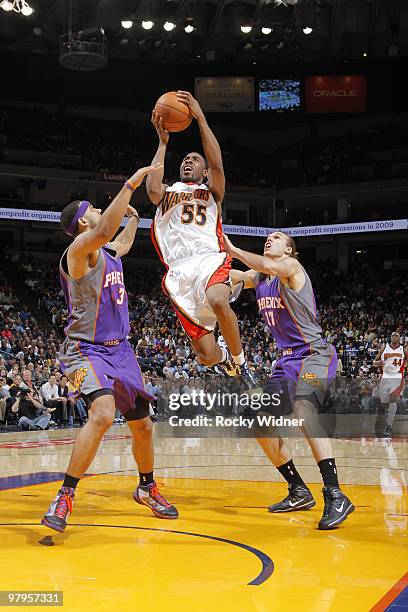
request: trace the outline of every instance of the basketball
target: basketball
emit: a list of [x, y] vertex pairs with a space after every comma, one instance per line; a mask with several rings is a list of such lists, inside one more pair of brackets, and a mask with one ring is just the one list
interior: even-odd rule
[[162, 118], [162, 122], [163, 128], [170, 132], [177, 132], [182, 131], [190, 125], [192, 121], [190, 110], [186, 104], [178, 101], [176, 92], [171, 91], [164, 94], [158, 99], [155, 106], [155, 110]]

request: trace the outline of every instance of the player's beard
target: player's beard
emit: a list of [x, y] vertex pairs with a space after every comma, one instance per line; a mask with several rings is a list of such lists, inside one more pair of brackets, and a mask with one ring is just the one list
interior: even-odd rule
[[181, 177], [182, 182], [189, 183], [201, 184], [204, 181], [200, 180], [199, 179], [199, 178], [195, 172], [194, 172], [189, 175], [182, 174]]
[[195, 180], [195, 174], [193, 169], [193, 172], [187, 174], [182, 171], [181, 176], [182, 181], [185, 182], [190, 182]]

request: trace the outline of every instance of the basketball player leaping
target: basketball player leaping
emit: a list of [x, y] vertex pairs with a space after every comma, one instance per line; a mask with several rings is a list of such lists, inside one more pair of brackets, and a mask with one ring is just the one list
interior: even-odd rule
[[[74, 500], [76, 486], [94, 459], [103, 436], [112, 424], [117, 407], [124, 416], [132, 434], [132, 451], [139, 469], [140, 483], [133, 494], [134, 500], [149, 507], [160, 518], [177, 519], [178, 511], [161, 496], [153, 479], [153, 461], [152, 424], [149, 414], [149, 402], [155, 398], [145, 390], [139, 366], [134, 353], [126, 338], [129, 332], [128, 299], [124, 283], [121, 257], [129, 251], [133, 243], [139, 220], [138, 214], [129, 204], [132, 193], [141, 183], [146, 175], [160, 171], [160, 164], [140, 169], [130, 178], [103, 214], [86, 201], [74, 201], [61, 212], [61, 224], [64, 231], [74, 239], [60, 260], [60, 278], [69, 312], [65, 343], [59, 356], [62, 368], [68, 376], [76, 389], [89, 404], [89, 420], [77, 436], [63, 484], [41, 523], [61, 533], [65, 530]], [[129, 220], [124, 230], [111, 242], [126, 214]]]
[[[246, 272], [231, 270], [231, 277], [234, 284], [243, 281], [246, 288], [255, 288], [259, 310], [283, 354], [277, 363], [264, 391], [274, 393], [286, 386], [293, 405], [295, 417], [307, 419], [303, 430], [323, 478], [324, 511], [318, 529], [326, 530], [338, 527], [355, 508], [339, 487], [336, 465], [330, 440], [326, 438], [317, 438], [315, 428], [311, 427], [316, 413], [323, 400], [328, 385], [335, 375], [337, 366], [337, 357], [335, 348], [322, 339], [322, 331], [317, 322], [314, 294], [310, 279], [297, 257], [295, 243], [291, 237], [281, 232], [273, 232], [266, 240], [263, 256], [244, 251], [233, 246], [228, 238], [224, 237], [226, 250], [232, 258], [238, 259], [252, 269]], [[316, 504], [311, 492], [297, 471], [285, 442], [279, 437], [258, 439], [259, 444], [289, 484], [289, 494], [284, 500], [269, 507], [270, 512], [277, 513], [308, 509]]]
[[[382, 413], [386, 413], [386, 424], [383, 433], [385, 437], [392, 436], [392, 427], [397, 409], [397, 400], [404, 390], [404, 373], [406, 365], [408, 362], [408, 347], [404, 348], [400, 342], [400, 334], [396, 331], [391, 334], [390, 344], [387, 341], [386, 345], [381, 347], [373, 363], [373, 367], [379, 367], [383, 370], [379, 387], [379, 395], [382, 406]], [[374, 433], [378, 434], [379, 422], [382, 416], [378, 415]]]
[[[170, 186], [163, 183], [163, 170], [147, 176], [147, 194], [157, 209], [151, 232], [154, 245], [167, 270], [162, 282], [163, 290], [170, 300], [186, 333], [189, 337], [199, 362], [209, 367], [215, 366], [231, 376], [240, 375], [248, 388], [257, 387], [256, 378], [246, 363], [241, 342], [237, 318], [230, 306], [231, 290], [229, 277], [231, 261], [224, 249], [221, 221], [221, 206], [225, 191], [225, 179], [220, 147], [215, 136], [208, 125], [204, 114], [199, 104], [189, 92], [180, 91], [177, 98], [189, 107], [192, 115], [197, 121], [206, 158], [196, 152], [189, 153], [182, 161], [180, 169], [180, 181]], [[159, 145], [152, 163], [164, 163], [169, 134], [162, 126], [162, 118], [153, 110], [152, 121], [159, 138]], [[220, 340], [216, 342], [214, 332], [217, 322], [227, 346]]]

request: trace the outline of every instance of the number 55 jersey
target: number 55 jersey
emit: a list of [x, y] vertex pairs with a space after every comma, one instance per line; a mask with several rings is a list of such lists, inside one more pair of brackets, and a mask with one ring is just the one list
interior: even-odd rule
[[207, 185], [201, 184], [177, 182], [167, 188], [164, 197], [157, 207], [157, 211], [151, 227], [151, 238], [160, 258], [167, 269], [162, 281], [163, 290], [170, 300], [185, 331], [191, 339], [197, 339], [214, 330], [216, 323], [216, 317], [207, 300], [206, 291], [210, 286], [219, 283], [230, 284], [229, 275], [231, 268], [231, 260], [225, 251], [223, 241], [223, 233], [219, 211], [213, 195]]

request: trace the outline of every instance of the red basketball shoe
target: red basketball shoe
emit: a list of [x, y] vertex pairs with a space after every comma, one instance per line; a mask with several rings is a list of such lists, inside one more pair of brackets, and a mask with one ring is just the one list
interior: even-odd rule
[[53, 502], [51, 504], [47, 512], [42, 519], [41, 524], [62, 533], [65, 529], [67, 525], [67, 521], [72, 511], [75, 494], [75, 489], [73, 488], [62, 486]]
[[169, 519], [177, 519], [179, 515], [177, 509], [164, 498], [159, 491], [155, 480], [153, 483], [145, 486], [139, 485], [133, 493], [133, 498], [137, 503], [148, 506], [157, 517]]

